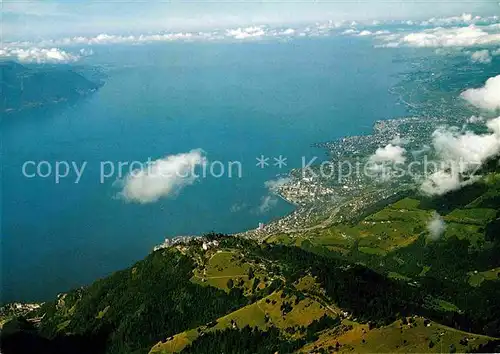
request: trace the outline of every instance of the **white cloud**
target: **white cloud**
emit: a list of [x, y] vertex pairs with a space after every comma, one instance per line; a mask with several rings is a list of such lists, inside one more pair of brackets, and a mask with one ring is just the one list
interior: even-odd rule
[[252, 27], [243, 28], [231, 29], [226, 31], [227, 36], [232, 37], [236, 39], [245, 39], [255, 37], [260, 37], [265, 35], [267, 33], [260, 27], [254, 26]]
[[432, 18], [428, 20], [419, 23], [423, 26], [427, 26], [431, 25], [438, 26], [463, 25], [475, 24], [481, 21], [488, 21], [488, 18], [484, 19], [480, 16], [474, 16], [471, 14], [464, 13], [459, 16], [455, 16], [440, 18]]
[[130, 35], [126, 36], [120, 35], [111, 35], [104, 33], [91, 37], [78, 36], [65, 38], [58, 40], [40, 42], [39, 45], [49, 45], [53, 44], [60, 45], [89, 45], [112, 44], [133, 44], [138, 43], [159, 42], [181, 40], [187, 40], [202, 36], [202, 33], [189, 33], [179, 32], [177, 33], [164, 33], [152, 34]]
[[500, 43], [500, 34], [496, 28], [492, 26], [482, 27], [472, 25], [467, 27], [455, 27], [449, 28], [439, 27], [431, 29], [426, 29], [418, 32], [414, 32], [407, 34], [402, 33], [397, 35], [392, 34], [380, 38], [386, 42], [385, 47], [409, 46], [412, 47], [429, 47], [433, 48], [446, 47], [465, 47], [495, 45]]
[[4, 42], [4, 50], [8, 49], [38, 47], [42, 48], [77, 46], [86, 45], [90, 46], [99, 45], [126, 44], [142, 44], [160, 42], [189, 41], [206, 41], [229, 40], [243, 40], [267, 38], [284, 38], [308, 35], [312, 36], [330, 30], [319, 25], [314, 28], [309, 30], [302, 28], [271, 28], [267, 26], [255, 26], [224, 29], [210, 31], [190, 32], [165, 32], [131, 35], [120, 35], [103, 33], [93, 36], [76, 36], [57, 39], [42, 40], [37, 42], [22, 41]]
[[340, 35], [354, 35], [362, 37], [369, 36], [374, 36], [389, 35], [391, 32], [387, 30], [379, 30], [374, 32], [369, 30], [364, 30], [360, 31], [356, 29], [352, 28], [349, 28], [340, 33], [342, 34]]
[[424, 181], [421, 185], [420, 189], [424, 194], [429, 196], [438, 195], [443, 195], [449, 192], [459, 189], [469, 183], [463, 181], [460, 175], [456, 169], [450, 169], [444, 170], [439, 170], [429, 175]]
[[257, 208], [256, 212], [259, 214], [263, 214], [266, 213], [277, 205], [278, 199], [279, 189], [283, 186], [287, 184], [291, 181], [291, 178], [286, 177], [282, 177], [274, 180], [269, 180], [264, 183], [264, 185], [268, 190], [269, 194], [261, 197], [260, 204]]
[[376, 150], [374, 154], [369, 157], [368, 162], [368, 169], [374, 174], [372, 177], [381, 182], [386, 182], [390, 180], [394, 175], [396, 171], [394, 168], [396, 164], [402, 164], [406, 161], [406, 157], [403, 155], [406, 153], [406, 149], [392, 144], [389, 144], [384, 147], [381, 147]]
[[399, 146], [391, 145], [393, 144], [389, 144], [384, 147], [378, 148], [375, 152], [370, 158], [370, 162], [375, 163], [394, 162], [392, 163], [401, 164], [406, 161], [406, 157], [404, 156], [406, 149]]
[[158, 201], [160, 198], [175, 195], [185, 187], [194, 183], [198, 177], [194, 172], [194, 168], [207, 162], [202, 149], [196, 149], [189, 152], [170, 156], [147, 163], [144, 167], [133, 171], [119, 183], [124, 187], [118, 195], [128, 201], [142, 203], [149, 203]]
[[476, 168], [482, 166], [486, 161], [499, 155], [500, 153], [500, 117], [487, 121], [486, 125], [491, 133], [479, 135], [472, 132], [460, 132], [455, 129], [446, 129], [442, 128], [437, 130], [433, 133], [433, 145], [440, 163], [440, 168], [428, 176], [421, 185], [421, 190], [424, 194], [431, 195], [442, 195], [461, 188], [466, 185], [473, 183], [478, 179], [478, 176], [472, 175]]
[[431, 220], [429, 221], [427, 225], [427, 229], [429, 233], [429, 239], [433, 240], [437, 240], [441, 237], [444, 232], [446, 228], [446, 224], [443, 219], [438, 213], [434, 213], [434, 214]]
[[[500, 135], [494, 133], [490, 134], [478, 135], [472, 132], [460, 133], [454, 130], [448, 129], [438, 129], [433, 134], [433, 144], [436, 151], [441, 160], [448, 161], [455, 161], [460, 163], [460, 168], [459, 172], [463, 173], [479, 165], [482, 165], [485, 161], [494, 156], [500, 151]], [[487, 122], [489, 126], [500, 118], [497, 118], [491, 122]]]
[[44, 48], [30, 47], [32, 48], [6, 48], [0, 49], [0, 57], [13, 59], [23, 63], [67, 63], [76, 61], [81, 57], [78, 55], [74, 55], [60, 49], [56, 48], [52, 48], [48, 49]]
[[358, 33], [359, 31], [355, 29], [350, 28], [350, 29], [345, 30], [340, 34], [345, 35], [349, 35]]
[[485, 86], [480, 88], [474, 89], [469, 89], [463, 92], [460, 96], [476, 107], [488, 110], [493, 110], [500, 109], [500, 75], [497, 76], [490, 78], [486, 81]]
[[480, 116], [471, 116], [471, 117], [467, 119], [467, 123], [472, 124], [477, 124], [484, 123], [486, 119]]
[[492, 62], [492, 58], [488, 50], [481, 50], [479, 51], [473, 52], [471, 55], [471, 59], [474, 63], [475, 62], [483, 64], [488, 64]]
[[245, 203], [236, 203], [231, 206], [230, 211], [232, 213], [236, 213], [241, 211], [247, 208], [247, 204]]
[[357, 35], [360, 36], [368, 36], [372, 35], [372, 32], [368, 30], [364, 30], [362, 31]]
[[291, 178], [286, 177], [282, 177], [275, 180], [269, 180], [264, 183], [265, 187], [271, 192], [275, 194], [279, 192], [279, 188], [291, 182]]
[[264, 214], [268, 212], [273, 208], [275, 207], [278, 202], [278, 198], [273, 195], [269, 195], [261, 197], [261, 203], [257, 209], [257, 213], [262, 214]]

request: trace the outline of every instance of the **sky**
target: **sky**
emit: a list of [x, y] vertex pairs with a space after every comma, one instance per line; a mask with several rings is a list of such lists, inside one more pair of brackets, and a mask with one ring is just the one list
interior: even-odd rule
[[500, 13], [499, 1], [487, 0], [442, 0], [426, 1], [368, 0], [362, 1], [314, 0], [251, 0], [229, 1], [225, 0], [143, 1], [134, 0], [120, 1], [116, 0], [96, 1], [47, 0], [29, 1], [3, 0], [2, 5], [2, 33], [4, 39], [21, 39], [50, 38], [68, 35], [83, 35], [103, 33], [120, 34], [128, 34], [161, 31], [188, 31], [261, 24], [277, 25], [331, 20], [335, 21], [350, 20], [362, 21], [373, 20], [408, 20], [457, 15], [465, 12], [480, 15], [494, 15]]

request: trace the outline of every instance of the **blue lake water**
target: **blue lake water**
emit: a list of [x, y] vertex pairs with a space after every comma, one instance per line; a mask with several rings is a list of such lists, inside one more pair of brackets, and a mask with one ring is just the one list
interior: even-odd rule
[[[401, 116], [406, 113], [387, 90], [397, 82], [397, 73], [404, 69], [404, 62], [394, 62], [395, 51], [388, 49], [374, 49], [371, 40], [344, 38], [319, 38], [281, 42], [237, 43], [174, 43], [158, 45], [96, 47], [85, 64], [106, 66], [108, 74], [107, 82], [98, 92], [73, 104], [36, 110], [6, 117], [2, 122], [3, 165], [2, 188], [2, 272], [3, 280], [2, 300], [45, 300], [60, 292], [85, 284], [139, 260], [166, 237], [215, 231], [228, 233], [243, 231], [291, 212], [293, 207], [282, 201], [266, 213], [257, 212], [262, 197], [268, 194], [264, 182], [286, 172], [287, 168], [269, 167], [261, 170], [255, 166], [257, 156], [264, 155], [271, 158], [281, 155], [287, 157], [288, 168], [301, 167], [301, 156], [324, 156], [324, 151], [312, 148], [311, 144], [348, 135], [370, 133], [373, 121]], [[115, 197], [119, 189], [113, 186], [113, 178], [99, 183], [100, 161], [145, 161], [196, 149], [204, 149], [209, 160], [241, 161], [243, 178], [205, 178], [183, 189], [179, 195], [149, 204], [127, 203]], [[74, 176], [55, 184], [53, 179], [24, 178], [21, 169], [23, 163], [31, 160], [88, 162], [80, 183], [74, 184]]]

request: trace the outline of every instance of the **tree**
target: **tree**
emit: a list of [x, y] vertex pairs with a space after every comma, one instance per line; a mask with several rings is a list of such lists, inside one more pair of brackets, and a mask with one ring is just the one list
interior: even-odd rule
[[249, 280], [253, 279], [254, 277], [254, 271], [252, 267], [250, 267], [248, 271], [248, 276]]

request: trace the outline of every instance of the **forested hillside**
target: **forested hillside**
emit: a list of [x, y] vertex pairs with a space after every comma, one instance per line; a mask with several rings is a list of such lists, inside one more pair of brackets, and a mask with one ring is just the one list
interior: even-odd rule
[[[364, 218], [351, 224], [339, 224], [306, 233], [276, 235], [261, 242], [227, 235], [210, 234], [190, 242], [157, 250], [133, 266], [83, 288], [71, 291], [44, 305], [5, 324], [2, 331], [4, 353], [14, 353], [33, 343], [51, 353], [79, 352], [92, 353], [211, 353], [215, 352], [236, 353], [341, 352], [345, 351], [366, 352], [381, 350], [411, 352], [495, 351], [500, 332], [500, 262], [498, 256], [500, 249], [500, 176], [490, 172], [481, 182], [438, 199], [429, 199], [415, 195], [379, 208]], [[426, 223], [438, 211], [446, 223], [446, 228], [439, 239], [430, 238]]]

